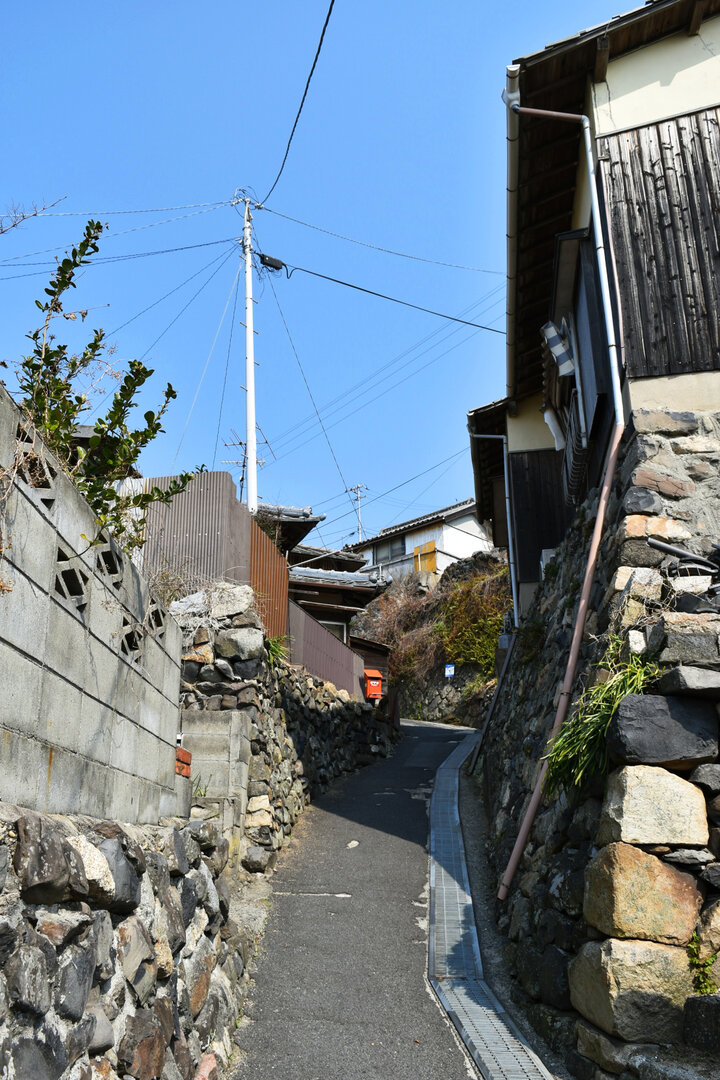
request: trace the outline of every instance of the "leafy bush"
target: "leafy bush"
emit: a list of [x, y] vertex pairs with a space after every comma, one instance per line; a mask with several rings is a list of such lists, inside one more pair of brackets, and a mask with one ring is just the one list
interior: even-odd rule
[[456, 585], [444, 602], [442, 619], [437, 625], [437, 631], [441, 641], [446, 659], [459, 665], [466, 663], [477, 664], [488, 678], [492, 677], [494, 671], [495, 651], [498, 638], [502, 630], [504, 616], [511, 604], [508, 569], [504, 567], [494, 573], [469, 579]]
[[583, 691], [576, 704], [575, 710], [549, 745], [545, 758], [548, 763], [545, 785], [546, 792], [551, 794], [563, 789], [569, 792], [574, 787], [579, 787], [595, 774], [605, 774], [608, 770], [607, 732], [611, 721], [622, 699], [629, 694], [643, 694], [661, 675], [660, 667], [642, 657], [631, 654], [626, 661], [621, 656], [623, 641], [618, 637], [611, 637], [605, 654], [596, 667], [604, 670], [605, 677]]
[[[193, 474], [184, 473], [166, 488], [120, 494], [116, 487], [126, 478], [137, 474], [134, 468], [143, 449], [163, 431], [163, 417], [176, 392], [168, 382], [158, 410], [144, 412], [144, 426], [135, 429], [127, 424], [138, 394], [153, 372], [137, 360], [130, 360], [106, 415], [97, 419], [86, 447], [77, 442], [78, 427], [83, 413], [89, 407], [88, 392], [77, 392], [80, 378], [91, 385], [99, 372], [106, 373], [110, 369], [102, 354], [106, 348], [103, 329], [96, 329], [82, 352], [74, 354], [56, 340], [52, 330], [54, 320], [84, 321], [87, 311], [64, 312], [63, 295], [75, 285], [76, 272], [97, 250], [103, 224], [90, 220], [80, 244], [60, 262], [45, 291], [48, 300], [34, 302], [44, 317], [42, 325], [27, 335], [33, 350], [23, 358], [17, 370], [22, 409], [94, 510], [99, 534], [107, 528], [128, 551], [143, 545], [147, 510], [152, 503], [168, 503], [185, 489]], [[25, 459], [19, 463], [32, 472], [39, 451], [33, 446], [25, 452]]]
[[433, 592], [422, 588], [419, 575], [410, 575], [397, 581], [364, 611], [354, 624], [355, 633], [389, 644], [392, 648], [389, 663], [390, 682], [395, 683], [423, 678], [438, 670], [445, 662], [478, 664], [489, 679], [494, 675], [494, 654], [504, 615], [511, 605], [508, 570], [494, 561], [490, 568], [484, 568], [472, 576], [443, 586], [443, 581]]

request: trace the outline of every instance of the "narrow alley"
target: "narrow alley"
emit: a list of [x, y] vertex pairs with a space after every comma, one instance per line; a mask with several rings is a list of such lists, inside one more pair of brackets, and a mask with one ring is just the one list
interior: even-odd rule
[[463, 1080], [477, 1075], [427, 983], [427, 802], [435, 770], [467, 733], [462, 729], [405, 722], [405, 736], [390, 759], [342, 779], [310, 807], [281, 856], [273, 884], [272, 909], [260, 947], [248, 1022], [239, 1034], [246, 1057], [233, 1074], [233, 1080], [316, 1080], [351, 1080], [355, 1078], [424, 1080], [441, 1076], [449, 1080]]

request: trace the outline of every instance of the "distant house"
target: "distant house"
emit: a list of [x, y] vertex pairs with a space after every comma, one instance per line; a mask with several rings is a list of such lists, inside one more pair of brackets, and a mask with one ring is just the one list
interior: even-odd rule
[[[468, 413], [479, 517], [490, 517], [496, 544], [510, 539], [520, 611], [526, 611], [542, 573], [543, 553], [561, 542], [576, 508], [601, 481], [616, 438], [637, 409], [720, 410], [720, 331], [718, 289], [720, 273], [720, 1], [658, 0], [516, 61], [507, 70], [508, 180], [507, 389], [505, 398]], [[506, 514], [506, 474], [509, 480], [510, 522]]]
[[379, 575], [369, 575], [356, 571], [345, 571], [296, 565], [289, 567], [289, 598], [346, 645], [350, 639], [349, 626], [353, 617], [361, 611], [386, 588], [388, 581], [380, 581]]
[[477, 520], [475, 499], [467, 499], [462, 502], [384, 529], [375, 536], [348, 546], [346, 550], [364, 556], [367, 562], [361, 573], [394, 577], [403, 576], [416, 571], [427, 572], [432, 582], [453, 562], [470, 556], [479, 551], [489, 551], [493, 546], [486, 530]]

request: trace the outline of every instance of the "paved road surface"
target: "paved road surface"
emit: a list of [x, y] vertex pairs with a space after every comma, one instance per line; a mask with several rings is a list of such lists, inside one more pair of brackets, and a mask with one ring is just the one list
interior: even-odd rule
[[426, 983], [427, 796], [435, 770], [466, 732], [409, 722], [393, 757], [336, 782], [303, 816], [295, 830], [292, 843], [282, 852], [274, 882], [273, 906], [260, 951], [249, 1013], [254, 1022], [242, 1029], [242, 1044], [248, 1056], [232, 1075], [235, 1080], [463, 1080], [476, 1076]]

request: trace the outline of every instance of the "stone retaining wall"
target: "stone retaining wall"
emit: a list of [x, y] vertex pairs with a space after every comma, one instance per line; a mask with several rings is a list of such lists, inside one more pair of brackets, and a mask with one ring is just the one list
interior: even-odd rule
[[[608, 735], [612, 766], [609, 778], [595, 777], [581, 789], [543, 801], [506, 905], [498, 905], [499, 927], [508, 935], [507, 958], [517, 980], [516, 993], [540, 1033], [562, 1054], [576, 1075], [587, 1079], [608, 1074], [658, 1077], [659, 1044], [686, 1042], [685, 1055], [719, 1050], [720, 995], [695, 995], [687, 947], [694, 932], [701, 960], [720, 949], [720, 771], [717, 704], [720, 700], [720, 612], [693, 609], [711, 581], [703, 575], [673, 577], [672, 561], [646, 544], [651, 535], [707, 555], [720, 535], [720, 414], [637, 412], [626, 440], [608, 515], [573, 697], [592, 681], [606, 677], [597, 669], [610, 633], [622, 636], [625, 653], [653, 657], [666, 671], [652, 695], [625, 697]], [[592, 499], [583, 506], [538, 591], [532, 615], [522, 626], [476, 770], [485, 785], [491, 824], [489, 854], [499, 877], [503, 873], [537, 776], [557, 706], [595, 512]], [[707, 1061], [694, 1075], [709, 1076]]]
[[454, 676], [447, 678], [442, 670], [422, 680], [404, 681], [399, 687], [399, 700], [400, 716], [434, 722], [445, 722], [454, 718], [474, 725], [483, 715], [492, 694], [492, 684], [487, 692], [483, 692], [484, 677], [478, 664], [456, 665]]
[[195, 813], [216, 814], [230, 845], [231, 870], [242, 864], [250, 871], [266, 870], [312, 796], [324, 790], [335, 777], [386, 756], [399, 733], [381, 711], [278, 657], [271, 661], [262, 625], [254, 609], [252, 590], [247, 586], [222, 586], [172, 606], [185, 631], [181, 692], [183, 745], [192, 752]]
[[218, 1063], [229, 1061], [232, 1049], [231, 1037], [245, 992], [251, 943], [228, 918], [229, 894], [221, 875], [228, 857], [228, 843], [208, 821], [178, 822], [177, 827], [123, 826], [87, 818], [42, 816], [4, 803], [0, 805], [0, 1075], [6, 1080], [156, 1080], [192, 1080], [198, 1075], [211, 1076]]

